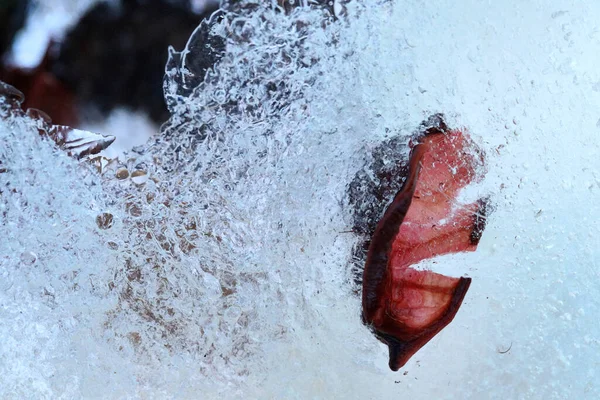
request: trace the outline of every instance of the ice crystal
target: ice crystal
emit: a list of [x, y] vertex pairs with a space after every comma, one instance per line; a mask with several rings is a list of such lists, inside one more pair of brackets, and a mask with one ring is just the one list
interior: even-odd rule
[[[139, 397], [144, 398], [392, 398], [597, 398], [599, 389], [595, 375], [600, 340], [594, 316], [598, 314], [597, 251], [598, 184], [596, 130], [598, 96], [591, 88], [600, 79], [592, 59], [581, 54], [597, 54], [598, 44], [588, 19], [599, 9], [555, 13], [543, 5], [519, 5], [521, 18], [506, 15], [506, 5], [474, 4], [467, 13], [452, 2], [378, 2], [365, 7], [348, 1], [343, 15], [333, 17], [324, 7], [277, 7], [275, 2], [243, 2], [198, 28], [181, 54], [172, 49], [165, 76], [165, 96], [173, 116], [156, 138], [114, 161], [102, 157], [74, 159], [38, 132], [38, 123], [28, 116], [11, 114], [5, 99], [0, 108], [0, 395], [19, 398]], [[357, 234], [348, 190], [353, 183], [374, 178], [361, 173], [383, 141], [397, 145], [381, 163], [407, 152], [403, 143], [425, 117], [445, 111], [449, 126], [466, 127], [489, 155], [489, 171], [480, 193], [492, 193], [497, 206], [476, 253], [441, 258], [432, 266], [437, 272], [473, 276], [473, 286], [454, 323], [407, 365], [408, 376], [387, 371], [385, 350], [360, 323], [360, 300], [353, 291], [352, 258], [363, 237]]]

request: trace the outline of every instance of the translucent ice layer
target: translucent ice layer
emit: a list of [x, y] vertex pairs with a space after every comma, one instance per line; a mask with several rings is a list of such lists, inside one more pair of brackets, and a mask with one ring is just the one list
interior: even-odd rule
[[[12, 117], [0, 106], [0, 397], [29, 398], [460, 398], [598, 398], [600, 390], [597, 377], [599, 341], [598, 229], [600, 181], [598, 132], [600, 75], [596, 61], [600, 46], [596, 23], [600, 6], [590, 1], [503, 2], [407, 1], [362, 7], [346, 3], [346, 15], [332, 20], [323, 9], [295, 9], [286, 15], [263, 5], [217, 18], [208, 33], [224, 46], [215, 68], [187, 69], [199, 49], [171, 55], [164, 86], [173, 117], [156, 139], [117, 160], [75, 160], [37, 133], [37, 125], [27, 117]], [[484, 182], [461, 195], [472, 200], [491, 193], [496, 206], [476, 252], [440, 257], [421, 267], [452, 276], [469, 275], [473, 281], [459, 315], [397, 374], [388, 370], [385, 349], [360, 322], [360, 305], [351, 274], [353, 249], [363, 239], [353, 232], [347, 187], [378, 144], [393, 137], [407, 137], [426, 116], [444, 111], [451, 127], [466, 127], [488, 156], [488, 172]]]

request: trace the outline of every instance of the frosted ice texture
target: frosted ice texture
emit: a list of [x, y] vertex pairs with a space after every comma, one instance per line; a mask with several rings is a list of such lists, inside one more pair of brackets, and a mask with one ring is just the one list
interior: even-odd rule
[[[185, 67], [185, 57], [172, 53], [164, 88], [173, 116], [158, 138], [112, 163], [76, 161], [39, 136], [31, 120], [4, 116], [0, 123], [0, 217], [0, 397], [57, 398], [99, 397], [184, 398], [598, 398], [599, 291], [597, 283], [598, 215], [597, 126], [599, 98], [595, 88], [600, 78], [594, 59], [600, 46], [591, 16], [600, 14], [595, 2], [574, 10], [568, 3], [509, 4], [519, 7], [518, 17], [504, 4], [439, 2], [385, 2], [367, 9], [348, 4], [348, 18], [329, 22], [322, 11], [299, 9], [287, 16], [261, 5], [252, 12], [225, 15], [209, 32], [222, 38], [226, 51], [214, 69], [195, 77]], [[407, 136], [429, 113], [446, 112], [449, 126], [466, 126], [488, 152], [489, 172], [479, 192], [492, 193], [498, 209], [491, 217], [477, 253], [443, 257], [430, 266], [440, 273], [473, 276], [473, 285], [455, 321], [416, 355], [406, 367], [407, 375], [387, 371], [386, 351], [360, 323], [360, 300], [353, 292], [351, 258], [359, 237], [348, 231], [352, 224], [346, 189], [377, 143], [399, 134]]]

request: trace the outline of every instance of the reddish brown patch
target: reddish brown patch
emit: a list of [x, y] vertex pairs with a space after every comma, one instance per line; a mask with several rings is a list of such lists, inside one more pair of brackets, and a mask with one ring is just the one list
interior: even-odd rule
[[428, 271], [419, 271], [410, 267], [423, 260], [445, 254], [475, 250], [485, 224], [485, 199], [466, 205], [455, 204], [459, 191], [476, 179], [475, 165], [483, 159], [468, 136], [459, 130], [443, 130], [435, 129], [427, 132], [412, 150], [410, 158], [408, 178], [380, 220], [375, 231], [368, 251], [363, 280], [363, 321], [372, 327], [376, 336], [389, 347], [391, 370], [398, 370], [424, 345], [453, 320], [471, 283], [471, 278], [454, 278]]
[[17, 88], [25, 95], [25, 101], [23, 104], [23, 109], [28, 109], [30, 108], [42, 110], [51, 117], [54, 124], [60, 125], [77, 126], [79, 121], [76, 103], [74, 94], [67, 88], [49, 71], [50, 55], [54, 43], [50, 43], [43, 59], [37, 67], [29, 69], [14, 68], [0, 69], [0, 79]]

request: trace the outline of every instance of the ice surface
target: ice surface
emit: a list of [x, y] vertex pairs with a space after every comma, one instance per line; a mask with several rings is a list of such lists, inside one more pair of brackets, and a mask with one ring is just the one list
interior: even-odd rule
[[[362, 8], [348, 4], [348, 18], [323, 25], [323, 12], [300, 10], [288, 16], [261, 8], [247, 15], [231, 15], [216, 24], [213, 33], [227, 38], [227, 53], [197, 88], [181, 91], [187, 72], [169, 69], [166, 89], [175, 115], [159, 137], [96, 172], [92, 162], [72, 159], [39, 135], [28, 118], [5, 117], [0, 127], [0, 229], [0, 398], [298, 398], [533, 399], [598, 398], [600, 288], [598, 274], [600, 170], [598, 166], [599, 72], [596, 61], [600, 45], [597, 23], [600, 5], [590, 1], [497, 2], [406, 1]], [[350, 263], [357, 237], [348, 231], [352, 223], [347, 203], [347, 186], [378, 144], [393, 134], [409, 135], [428, 114], [446, 112], [449, 127], [466, 127], [488, 155], [488, 173], [478, 192], [492, 195], [495, 206], [477, 252], [440, 258], [432, 267], [439, 272], [473, 277], [470, 291], [455, 321], [418, 353], [399, 374], [388, 370], [385, 349], [360, 322], [360, 300], [352, 291]]]

